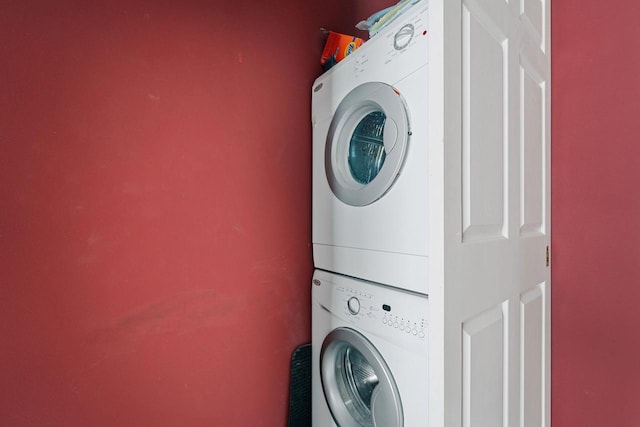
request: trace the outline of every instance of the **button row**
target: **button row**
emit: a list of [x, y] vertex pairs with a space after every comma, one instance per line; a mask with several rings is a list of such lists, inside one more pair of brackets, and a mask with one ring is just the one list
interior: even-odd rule
[[387, 318], [383, 318], [382, 322], [387, 325], [391, 327], [391, 326], [395, 328], [405, 332], [409, 334], [409, 333], [419, 337], [420, 338], [424, 338], [426, 334], [425, 334], [424, 330], [419, 330], [415, 327], [412, 328], [410, 324], [405, 324], [401, 322], [389, 320]]

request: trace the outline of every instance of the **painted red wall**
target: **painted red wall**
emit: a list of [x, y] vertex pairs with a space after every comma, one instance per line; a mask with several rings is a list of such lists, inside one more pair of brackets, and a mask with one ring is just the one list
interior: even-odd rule
[[318, 62], [322, 46], [320, 26], [348, 32], [357, 19], [342, 1], [144, 1], [62, 2], [5, 2], [0, 17], [0, 379], [0, 425], [160, 425], [279, 426], [286, 425], [290, 355], [296, 346], [310, 341], [309, 281], [312, 271], [310, 240], [310, 86], [320, 71]]
[[610, 4], [594, 0], [565, 0], [552, 2], [553, 53], [552, 142], [553, 203], [552, 386], [552, 421], [554, 427], [597, 426], [635, 427], [640, 425], [640, 335], [637, 330], [640, 323], [640, 190], [640, 116], [640, 38], [636, 20], [640, 14], [640, 3], [630, 0]]
[[[354, 1], [348, 14], [340, 0], [324, 2], [150, 2], [121, 0], [89, 5], [70, 1], [4, 4], [0, 20], [0, 287], [0, 425], [223, 425], [282, 426], [286, 420], [289, 356], [294, 347], [309, 340], [308, 280], [311, 270], [309, 242], [309, 86], [318, 72], [317, 62], [322, 42], [316, 30], [320, 25], [349, 33], [352, 23], [385, 4]], [[638, 3], [628, 0], [611, 8], [593, 0], [553, 1], [553, 355], [552, 396], [553, 426], [640, 426], [638, 309], [640, 274], [640, 196], [634, 185], [640, 181], [640, 124], [639, 43], [633, 17], [638, 15]]]

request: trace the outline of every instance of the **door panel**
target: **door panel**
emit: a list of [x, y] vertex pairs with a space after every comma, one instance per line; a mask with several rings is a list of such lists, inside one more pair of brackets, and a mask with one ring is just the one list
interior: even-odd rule
[[444, 60], [441, 74], [443, 115], [429, 122], [442, 122], [442, 151], [432, 150], [432, 156], [441, 154], [443, 162], [440, 183], [434, 176], [433, 185], [442, 185], [442, 190], [433, 189], [434, 194], [443, 194], [444, 206], [440, 222], [433, 221], [429, 230], [434, 236], [442, 226], [442, 270], [438, 270], [437, 257], [430, 271], [430, 297], [433, 310], [431, 330], [443, 330], [442, 335], [432, 334], [429, 342], [442, 344], [442, 355], [431, 357], [433, 372], [442, 367], [443, 374], [433, 378], [444, 390], [445, 398], [439, 401], [434, 390], [432, 400], [443, 405], [439, 408], [432, 406], [431, 424], [449, 427], [468, 426], [548, 427], [550, 392], [550, 273], [545, 250], [550, 241], [550, 103], [549, 0], [447, 0], [433, 9], [442, 12], [442, 53]]
[[544, 234], [545, 210], [546, 203], [544, 199], [545, 177], [545, 126], [544, 120], [545, 114], [545, 83], [527, 62], [520, 62], [520, 127], [521, 131], [520, 140], [520, 198], [521, 202], [520, 211], [520, 230], [521, 236]]
[[509, 391], [505, 387], [506, 382], [508, 361], [504, 350], [507, 346], [505, 342], [508, 338], [505, 320], [505, 312], [508, 306], [506, 302], [463, 323], [463, 423], [463, 427], [503, 426], [505, 419], [504, 415], [507, 409], [505, 397]]
[[544, 375], [545, 320], [544, 316], [545, 304], [544, 293], [546, 284], [542, 283], [522, 295], [520, 303], [520, 427], [540, 427], [543, 423], [544, 415], [543, 392], [546, 381]]
[[505, 102], [507, 89], [505, 70], [508, 42], [500, 30], [490, 20], [481, 21], [468, 9], [463, 5], [462, 30], [463, 34], [462, 81], [463, 104], [462, 135], [463, 167], [462, 171], [463, 213], [463, 239], [467, 241], [479, 239], [506, 237], [506, 179], [508, 175], [505, 161], [507, 153], [505, 129], [507, 106]]
[[544, 43], [545, 25], [545, 0], [520, 0], [520, 12], [525, 25], [531, 26], [532, 34], [532, 38], [535, 39], [540, 46], [542, 51], [545, 51]]

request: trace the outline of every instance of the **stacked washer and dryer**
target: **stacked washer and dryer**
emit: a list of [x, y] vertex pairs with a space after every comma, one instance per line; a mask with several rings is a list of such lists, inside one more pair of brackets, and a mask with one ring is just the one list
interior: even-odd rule
[[428, 3], [422, 0], [353, 53], [315, 81], [312, 91], [313, 158], [313, 251], [315, 270], [312, 284], [312, 414], [314, 427], [348, 427], [363, 426], [394, 427], [428, 426], [428, 186], [429, 174], [427, 158], [428, 56]]

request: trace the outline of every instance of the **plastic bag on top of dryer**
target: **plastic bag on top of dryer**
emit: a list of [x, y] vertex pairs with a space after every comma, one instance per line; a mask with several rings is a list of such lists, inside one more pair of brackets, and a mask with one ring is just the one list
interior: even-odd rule
[[366, 19], [356, 24], [356, 28], [369, 31], [369, 37], [373, 36], [412, 6], [422, 0], [401, 0], [395, 5], [376, 12]]

